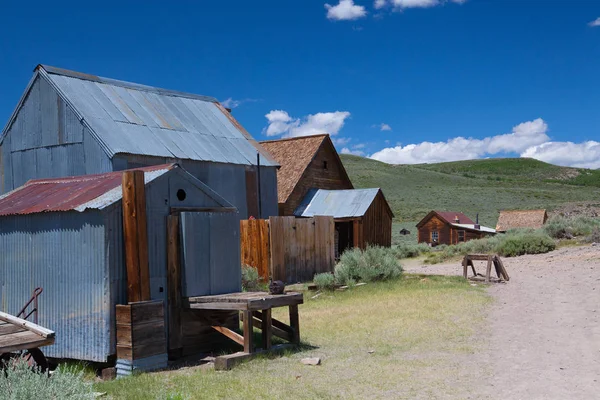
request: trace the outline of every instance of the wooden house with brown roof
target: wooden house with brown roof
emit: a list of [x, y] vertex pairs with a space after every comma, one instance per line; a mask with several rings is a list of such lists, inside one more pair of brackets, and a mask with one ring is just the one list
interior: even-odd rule
[[536, 210], [520, 210], [500, 211], [500, 213], [496, 228], [496, 232], [505, 232], [511, 229], [527, 228], [538, 229], [542, 227], [546, 222], [548, 217], [545, 209], [540, 209]]
[[494, 229], [482, 226], [478, 222], [474, 222], [468, 217], [462, 213], [458, 212], [453, 212], [431, 211], [416, 225], [418, 229], [418, 243], [427, 243], [433, 245], [445, 244], [450, 245], [474, 239], [478, 239], [490, 235], [497, 233]]
[[279, 216], [293, 216], [296, 209], [300, 204], [310, 189], [320, 189], [335, 190], [354, 189], [339, 156], [328, 134], [317, 135], [266, 141], [261, 142], [262, 147], [268, 151], [281, 166], [277, 173]]

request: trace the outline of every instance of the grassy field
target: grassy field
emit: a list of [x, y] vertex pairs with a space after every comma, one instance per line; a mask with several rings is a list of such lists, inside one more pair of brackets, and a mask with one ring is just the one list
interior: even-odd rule
[[[408, 275], [401, 279], [389, 282], [373, 283], [344, 292], [325, 293], [313, 300], [308, 294], [306, 302], [300, 309], [302, 340], [310, 349], [270, 360], [260, 359], [244, 364], [229, 372], [221, 372], [193, 367], [177, 371], [146, 374], [110, 382], [96, 384], [95, 390], [107, 393], [114, 398], [147, 399], [210, 399], [214, 398], [249, 399], [293, 398], [297, 399], [338, 398], [434, 398], [463, 397], [468, 391], [468, 371], [462, 371], [460, 359], [474, 352], [472, 337], [482, 324], [484, 310], [490, 299], [483, 289], [473, 286], [458, 277], [448, 277]], [[300, 359], [309, 356], [322, 357], [322, 365], [315, 367], [301, 365]], [[280, 311], [276, 318], [285, 319]]]
[[[373, 160], [349, 155], [342, 155], [342, 160], [355, 187], [381, 187], [396, 216], [396, 222], [418, 221], [430, 211], [436, 209], [462, 212], [474, 219], [477, 212], [480, 216], [480, 224], [495, 227], [500, 209], [524, 209], [545, 208], [550, 210], [565, 203], [583, 201], [597, 201], [600, 197], [600, 171], [560, 167], [529, 159], [503, 159], [464, 161], [449, 163], [414, 165], [390, 165]], [[414, 224], [411, 230], [411, 234], [415, 229]]]

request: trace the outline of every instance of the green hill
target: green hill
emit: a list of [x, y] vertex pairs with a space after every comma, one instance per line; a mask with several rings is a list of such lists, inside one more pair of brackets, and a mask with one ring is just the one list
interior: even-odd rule
[[588, 201], [600, 202], [600, 171], [561, 167], [530, 159], [492, 159], [416, 165], [392, 165], [356, 156], [342, 155], [342, 160], [355, 187], [381, 187], [396, 216], [397, 221], [418, 221], [431, 210], [436, 209], [462, 212], [473, 218], [479, 212], [481, 224], [492, 227], [496, 225], [499, 209], [524, 209], [545, 208], [550, 210], [566, 203]]

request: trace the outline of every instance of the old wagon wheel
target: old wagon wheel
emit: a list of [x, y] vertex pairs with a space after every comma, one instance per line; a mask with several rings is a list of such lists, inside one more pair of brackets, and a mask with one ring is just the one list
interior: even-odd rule
[[0, 360], [1, 364], [0, 367], [7, 368], [13, 367], [17, 361], [22, 360], [31, 368], [41, 373], [46, 373], [48, 370], [48, 362], [42, 351], [38, 348], [34, 348], [32, 349], [26, 350], [19, 353], [7, 353], [0, 355]]

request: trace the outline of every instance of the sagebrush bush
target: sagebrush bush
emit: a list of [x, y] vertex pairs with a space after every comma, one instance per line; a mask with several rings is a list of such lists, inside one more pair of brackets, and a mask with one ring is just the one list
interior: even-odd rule
[[387, 248], [376, 246], [371, 246], [364, 250], [355, 248], [344, 252], [335, 268], [335, 275], [336, 283], [344, 285], [352, 284], [353, 281], [357, 281], [368, 282], [378, 280], [385, 280], [395, 278], [401, 275], [402, 269], [394, 252], [391, 248]]
[[335, 287], [335, 278], [333, 274], [329, 273], [320, 273], [315, 275], [313, 279], [313, 282], [317, 287], [318, 290], [333, 290]]
[[543, 229], [550, 237], [558, 239], [571, 239], [575, 237], [587, 236], [591, 236], [595, 229], [600, 229], [600, 219], [583, 216], [569, 217], [557, 216], [552, 218], [545, 224]]
[[250, 291], [257, 290], [259, 286], [260, 282], [260, 278], [257, 269], [251, 266], [246, 265], [242, 265], [242, 288], [246, 291]]
[[534, 232], [517, 233], [510, 235], [506, 235], [500, 242], [495, 249], [498, 254], [508, 257], [512, 257], [527, 254], [537, 254], [546, 253], [555, 249], [556, 248], [556, 244], [553, 239], [544, 232], [538, 231]]
[[398, 259], [403, 259], [408, 258], [417, 257], [423, 254], [431, 253], [431, 247], [425, 243], [421, 243], [419, 244], [401, 244], [393, 247], [392, 251]]
[[36, 398], [43, 399], [93, 399], [94, 397], [91, 382], [84, 380], [84, 371], [69, 367], [59, 368], [50, 376], [32, 370], [24, 360], [19, 360], [9, 366], [5, 369], [4, 373], [0, 373], [0, 398], [8, 400], [27, 400]]

